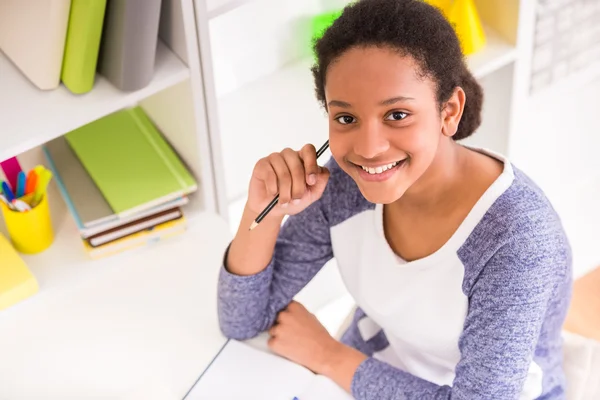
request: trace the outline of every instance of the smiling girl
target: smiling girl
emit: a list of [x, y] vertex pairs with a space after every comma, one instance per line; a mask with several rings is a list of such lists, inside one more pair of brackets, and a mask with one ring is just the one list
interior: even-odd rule
[[[566, 393], [562, 365], [561, 328], [569, 303], [571, 287], [571, 251], [559, 219], [541, 190], [503, 155], [459, 144], [479, 127], [483, 92], [467, 68], [454, 30], [438, 10], [418, 0], [361, 0], [349, 6], [316, 44], [317, 62], [313, 69], [317, 97], [329, 114], [329, 137], [332, 159], [323, 168], [317, 165], [315, 148], [310, 144], [297, 151], [286, 149], [257, 161], [250, 183], [248, 199], [239, 229], [226, 254], [219, 282], [219, 314], [222, 331], [230, 338], [246, 339], [268, 330], [271, 350], [335, 381], [357, 399], [563, 399]], [[292, 299], [333, 256], [358, 309], [340, 341], [333, 339], [313, 315]], [[281, 200], [256, 229], [248, 231], [249, 225], [278, 192]], [[285, 215], [291, 216], [281, 227]]]

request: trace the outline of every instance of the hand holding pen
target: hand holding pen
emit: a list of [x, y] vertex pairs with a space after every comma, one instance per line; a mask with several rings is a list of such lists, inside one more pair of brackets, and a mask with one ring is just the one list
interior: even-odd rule
[[261, 221], [269, 214], [275, 217], [297, 214], [319, 199], [322, 195], [329, 179], [329, 171], [317, 164], [317, 160], [328, 147], [329, 143], [327, 140], [317, 152], [313, 145], [305, 145], [299, 152], [291, 149], [285, 149], [281, 152], [272, 154], [258, 161], [254, 169], [250, 184], [247, 207], [259, 215], [252, 224], [250, 230], [256, 228]]

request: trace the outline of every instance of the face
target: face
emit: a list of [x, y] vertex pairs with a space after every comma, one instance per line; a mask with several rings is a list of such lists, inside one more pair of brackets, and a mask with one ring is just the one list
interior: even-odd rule
[[416, 62], [410, 56], [402, 56], [390, 49], [370, 47], [350, 49], [329, 66], [326, 77], [325, 93], [329, 118], [330, 149], [335, 160], [355, 181], [366, 199], [372, 203], [388, 204], [397, 200], [423, 176], [435, 159], [442, 139], [443, 118], [436, 100], [434, 83], [430, 79], [419, 76]]

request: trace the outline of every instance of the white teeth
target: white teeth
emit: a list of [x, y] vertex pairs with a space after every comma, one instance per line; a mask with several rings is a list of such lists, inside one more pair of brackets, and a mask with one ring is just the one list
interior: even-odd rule
[[399, 161], [392, 163], [386, 165], [373, 168], [371, 167], [367, 167], [361, 166], [363, 170], [369, 173], [370, 174], [379, 174], [393, 168], [401, 162]]

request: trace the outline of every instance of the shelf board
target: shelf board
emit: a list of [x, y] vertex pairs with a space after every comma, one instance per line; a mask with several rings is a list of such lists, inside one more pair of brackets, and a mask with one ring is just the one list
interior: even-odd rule
[[[20, 255], [36, 278], [40, 287], [39, 293], [30, 299], [33, 303], [44, 297], [49, 296], [53, 297], [92, 279], [97, 279], [106, 274], [111, 274], [120, 270], [124, 271], [134, 265], [152, 263], [157, 251], [170, 254], [172, 262], [193, 262], [196, 253], [188, 251], [196, 247], [198, 243], [206, 243], [206, 238], [200, 238], [214, 232], [215, 237], [224, 236], [223, 231], [230, 235], [229, 227], [221, 218], [214, 214], [190, 210], [184, 206], [183, 210], [189, 226], [185, 232], [169, 238], [103, 258], [91, 259], [85, 251], [80, 239], [76, 226], [56, 188], [51, 188], [49, 194], [55, 238], [52, 245], [44, 252], [34, 255]], [[204, 249], [218, 251], [218, 245], [213, 243], [213, 247], [208, 247]], [[226, 243], [219, 243], [224, 251]], [[2, 232], [8, 237], [3, 226]]]
[[517, 49], [505, 40], [494, 30], [484, 24], [484, 29], [486, 36], [486, 46], [479, 52], [467, 57], [467, 63], [469, 68], [475, 77], [479, 79], [483, 78], [503, 67], [515, 61], [517, 57]]
[[181, 60], [165, 45], [159, 41], [156, 57], [155, 73], [151, 82], [141, 90], [130, 92], [120, 91], [104, 78], [98, 74], [93, 90], [83, 95], [74, 95], [62, 84], [56, 90], [42, 91], [35, 87], [4, 54], [0, 53], [0, 126], [0, 161], [22, 153], [81, 126], [125, 107], [134, 105], [139, 101], [164, 89], [183, 81], [189, 77], [189, 70]]
[[207, 0], [206, 5], [207, 3], [208, 18], [212, 19], [231, 11], [241, 6], [257, 0]]
[[[88, 261], [82, 251], [73, 225], [65, 215], [55, 217], [57, 238], [52, 247], [39, 255], [22, 257], [38, 280], [40, 289], [37, 294], [0, 312], [0, 351], [3, 356], [0, 362], [0, 373], [8, 380], [2, 389], [5, 395], [18, 394], [28, 398], [82, 398], [83, 394], [93, 392], [101, 398], [120, 398], [129, 390], [141, 390], [145, 394], [135, 398], [148, 398], [156, 394], [142, 389], [162, 384], [172, 394], [163, 398], [182, 398], [227, 341], [219, 330], [217, 311], [217, 279], [223, 253], [230, 236], [226, 222], [213, 214], [199, 213], [191, 223], [187, 233], [101, 260]], [[111, 384], [100, 388], [91, 376], [104, 376]], [[56, 385], [67, 377], [77, 377], [77, 385]], [[39, 378], [34, 385], [26, 385], [33, 377]], [[61, 200], [54, 197], [52, 203], [57, 203]]]
[[[215, 234], [215, 238], [231, 235], [228, 224], [215, 214], [205, 212], [194, 200], [199, 193], [193, 195], [189, 204], [182, 208], [188, 223], [188, 228], [185, 232], [158, 242], [119, 253], [105, 258], [93, 259], [86, 253], [74, 220], [69, 212], [56, 183], [53, 179], [48, 186], [48, 197], [55, 238], [52, 245], [41, 253], [33, 255], [20, 254], [38, 281], [40, 288], [40, 294], [33, 297], [34, 302], [37, 296], [61, 292], [90, 278], [111, 270], [126, 270], [130, 265], [142, 262], [150, 262], [148, 256], [158, 246], [168, 253], [173, 245], [173, 260], [188, 258], [187, 262], [194, 262], [189, 257], [193, 255], [186, 250], [179, 248], [177, 242], [188, 242], [190, 237]], [[38, 147], [19, 156], [23, 169], [28, 170], [37, 164], [44, 164], [45, 160], [42, 150]], [[9, 237], [1, 214], [0, 216], [0, 232]]]
[[[222, 96], [219, 100], [219, 116], [221, 143], [223, 154], [227, 195], [230, 202], [235, 201], [245, 195], [252, 170], [258, 159], [287, 147], [298, 149], [305, 143], [311, 143], [318, 149], [328, 137], [328, 122], [325, 111], [319, 105], [314, 94], [314, 84], [310, 69], [313, 59], [304, 59], [285, 67], [272, 74], [243, 86], [237, 90]], [[483, 78], [515, 60], [517, 51], [494, 31], [486, 27], [487, 45], [483, 50], [467, 58], [469, 67], [476, 77]], [[326, 161], [329, 157], [329, 152], [321, 157], [320, 164]]]
[[[161, 383], [167, 381], [169, 390], [175, 391], [169, 398], [182, 398], [227, 340], [219, 330], [216, 301], [218, 272], [229, 234], [227, 224], [214, 214], [199, 214], [187, 233], [103, 260], [85, 261], [71, 225], [63, 218], [58, 219], [58, 237], [53, 246], [40, 255], [23, 257], [38, 281], [40, 288], [37, 294], [0, 312], [1, 344], [0, 373], [11, 382], [3, 386], [3, 394], [17, 393], [28, 398], [82, 398], [83, 394], [93, 392], [101, 398], [114, 398], [116, 389], [125, 391], [132, 386], [141, 389], [154, 379]], [[80, 374], [82, 370], [93, 371], [109, 380], [112, 385], [100, 388], [94, 380]], [[66, 376], [78, 376], [77, 385], [70, 387], [55, 384], [63, 381]], [[33, 385], [27, 385], [33, 374], [45, 377]], [[43, 337], [29, 336], [33, 332], [43, 332]]]

